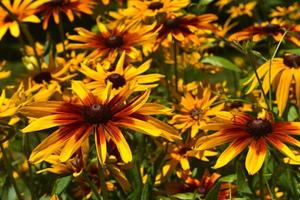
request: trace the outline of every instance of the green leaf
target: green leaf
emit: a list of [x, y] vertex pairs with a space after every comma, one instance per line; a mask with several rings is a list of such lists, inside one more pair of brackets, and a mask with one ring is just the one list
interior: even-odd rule
[[[190, 193], [179, 193], [171, 196], [171, 197], [176, 198], [180, 200], [188, 200], [199, 199], [199, 194], [192, 193], [188, 192]], [[196, 195], [196, 199], [195, 197]]]
[[231, 183], [235, 181], [237, 179], [237, 175], [235, 174], [230, 174], [232, 175], [225, 176], [219, 179], [218, 181], [221, 182]]
[[244, 170], [242, 166], [238, 164], [237, 167], [237, 181], [236, 181], [238, 188], [238, 192], [242, 194], [247, 195], [252, 194], [252, 192], [248, 184], [248, 180], [244, 172]]
[[295, 48], [297, 49], [288, 49], [282, 50], [281, 49], [280, 54], [288, 53], [297, 54], [295, 55], [300, 55], [300, 48]]
[[218, 198], [218, 194], [220, 190], [221, 184], [221, 182], [217, 182], [214, 186], [208, 193], [205, 198], [207, 200], [211, 200], [218, 199], [217, 196]]
[[70, 182], [72, 178], [71, 174], [70, 176], [66, 176], [58, 179], [57, 181], [56, 179], [55, 185], [54, 185], [52, 194], [56, 194], [59, 195], [63, 192]]
[[298, 112], [296, 107], [295, 106], [291, 106], [288, 111], [288, 121], [293, 121], [297, 119], [298, 117]]
[[222, 67], [226, 69], [231, 70], [236, 72], [240, 72], [241, 71], [238, 66], [233, 63], [230, 61], [222, 57], [216, 56], [209, 56], [211, 57], [206, 57], [201, 60], [202, 63], [207, 63], [215, 66]]

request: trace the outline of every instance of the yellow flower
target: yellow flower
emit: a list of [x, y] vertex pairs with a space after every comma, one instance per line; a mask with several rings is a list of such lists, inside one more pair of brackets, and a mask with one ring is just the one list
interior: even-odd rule
[[128, 8], [125, 9], [121, 9], [117, 12], [110, 12], [110, 15], [114, 18], [121, 22], [128, 19], [130, 21], [146, 22], [153, 21], [155, 20], [155, 16], [171, 12], [176, 12], [190, 4], [190, 0], [151, 0], [147, 1], [139, 0], [129, 0], [128, 3]]
[[300, 19], [300, 12], [299, 14], [300, 4], [297, 2], [296, 2], [288, 7], [276, 6], [276, 8], [271, 10], [271, 12], [269, 16], [272, 18], [279, 18], [284, 21], [291, 23], [293, 23], [297, 20]]
[[[191, 137], [195, 137], [206, 123], [209, 122], [210, 118], [219, 112], [223, 108], [224, 104], [222, 103], [217, 105], [213, 105], [220, 96], [212, 96], [212, 92], [210, 88], [206, 87], [201, 90], [199, 90], [197, 95], [195, 96], [187, 92], [182, 98], [180, 104], [180, 113], [174, 115], [170, 121], [170, 123], [174, 125], [178, 130], [179, 128], [183, 134], [187, 129], [191, 128]], [[202, 94], [202, 96], [199, 95]]]
[[220, 9], [218, 10], [222, 10], [224, 7], [225, 6], [229, 4], [232, 0], [217, 0], [215, 3], [215, 5]]
[[142, 48], [145, 55], [152, 51], [155, 41], [156, 41], [157, 31], [153, 31], [155, 24], [144, 26], [138, 23], [132, 23], [128, 25], [121, 24], [109, 29], [102, 23], [100, 22], [98, 17], [97, 23], [100, 33], [94, 33], [87, 30], [83, 28], [76, 28], [78, 35], [71, 35], [68, 37], [69, 39], [81, 43], [71, 43], [69, 46], [70, 49], [92, 49], [93, 51], [88, 56], [89, 58], [93, 58], [95, 59], [101, 57], [107, 58], [113, 62], [119, 54], [125, 51], [127, 56], [135, 60], [139, 58], [141, 54], [140, 50], [137, 48]]
[[[273, 58], [271, 65], [271, 74], [269, 74], [270, 60], [266, 62], [257, 69], [258, 76], [262, 81], [263, 89], [265, 93], [270, 92], [270, 87], [269, 83], [271, 82], [273, 87], [272, 88], [276, 93], [276, 100], [278, 107], [279, 115], [282, 116], [286, 107], [290, 91], [290, 87], [295, 87], [294, 93], [296, 96], [296, 100], [298, 108], [300, 108], [300, 73], [299, 69], [300, 63], [300, 56], [291, 54], [286, 55], [282, 58]], [[250, 85], [247, 93], [249, 93], [256, 87], [258, 83], [254, 74], [243, 84], [246, 85]], [[269, 77], [272, 79], [269, 82]]]
[[299, 33], [300, 35], [300, 25], [295, 24], [289, 25], [283, 22], [276, 19], [274, 19], [270, 22], [266, 22], [254, 24], [255, 25], [246, 28], [231, 35], [228, 39], [230, 41], [236, 41], [251, 40], [254, 42], [258, 42], [264, 39], [268, 36], [271, 36], [275, 41], [279, 42], [282, 38], [283, 35], [285, 31], [288, 31], [285, 37], [285, 39], [297, 45], [298, 46], [300, 46]]
[[196, 159], [208, 162], [209, 161], [208, 157], [215, 156], [217, 155], [217, 153], [213, 151], [208, 150], [202, 151], [196, 150], [194, 149], [195, 143], [197, 140], [197, 138], [191, 138], [184, 141], [180, 141], [176, 143], [170, 144], [172, 145], [169, 144], [167, 151], [166, 162], [162, 168], [162, 172], [158, 174], [156, 178], [157, 183], [162, 182], [162, 180], [170, 176], [174, 171], [175, 170], [176, 171], [177, 166], [180, 164], [181, 169], [186, 170], [190, 170], [190, 167], [189, 158], [196, 158]]
[[47, 29], [49, 20], [51, 16], [53, 16], [54, 22], [58, 25], [62, 14], [65, 14], [72, 23], [74, 20], [74, 15], [78, 16], [80, 17], [82, 12], [83, 13], [91, 15], [95, 3], [91, 0], [51, 0], [49, 1], [44, 1], [44, 3], [43, 4], [39, 6], [38, 11], [42, 13], [43, 17], [43, 21], [42, 23], [43, 29]]
[[[2, 4], [13, 14], [15, 15], [19, 22], [24, 22], [39, 23], [40, 19], [34, 14], [37, 12], [37, 7], [45, 2], [47, 2], [47, 0], [39, 0], [35, 1], [31, 0], [16, 0], [12, 1], [8, 0], [1, 0]], [[12, 36], [17, 37], [19, 37], [20, 33], [20, 30], [18, 22], [6, 11], [2, 8], [0, 8], [0, 41], [2, 38], [8, 30], [9, 29]]]
[[222, 153], [219, 157], [214, 167], [215, 168], [219, 168], [224, 166], [227, 164], [249, 146], [249, 149], [245, 160], [246, 169], [251, 176], [256, 173], [261, 169], [268, 151], [269, 145], [271, 145], [287, 156], [293, 159], [296, 159], [296, 157], [289, 147], [283, 143], [285, 142], [300, 147], [300, 142], [289, 135], [299, 135], [300, 127], [300, 122], [275, 122], [269, 117], [265, 116], [265, 118], [256, 118], [244, 113], [237, 113], [233, 114], [228, 112], [220, 112], [217, 116], [214, 122], [210, 123], [205, 127], [209, 130], [217, 130], [217, 132], [208, 136], [204, 136], [197, 141], [196, 149], [201, 150], [205, 150], [231, 142], [230, 144]]
[[21, 112], [27, 116], [39, 118], [32, 122], [22, 130], [24, 133], [47, 129], [53, 127], [59, 126], [59, 129], [53, 133], [34, 149], [29, 159], [33, 163], [41, 162], [58, 149], [62, 149], [60, 155], [59, 160], [63, 162], [67, 161], [82, 145], [89, 137], [92, 132], [94, 134], [98, 158], [101, 163], [105, 163], [107, 152], [106, 140], [111, 139], [116, 145], [121, 157], [124, 162], [130, 162], [132, 159], [131, 151], [127, 142], [121, 131], [120, 127], [124, 127], [146, 134], [154, 136], [162, 136], [172, 141], [180, 138], [175, 130], [170, 126], [150, 116], [156, 114], [166, 114], [165, 107], [152, 103], [145, 103], [151, 94], [149, 90], [125, 103], [132, 91], [126, 88], [116, 96], [111, 96], [111, 84], [108, 85], [101, 95], [96, 96], [89, 92], [81, 82], [77, 81], [72, 81], [72, 89], [80, 101], [74, 103], [59, 101], [53, 101], [34, 103], [28, 106], [22, 108]]
[[202, 34], [206, 31], [211, 31], [216, 30], [216, 27], [211, 23], [216, 20], [217, 20], [217, 16], [209, 13], [197, 16], [193, 15], [179, 16], [175, 13], [171, 13], [166, 16], [166, 18], [162, 19], [160, 24], [157, 25], [157, 29], [158, 27], [160, 28], [157, 42], [158, 44], [162, 42], [166, 39], [170, 41], [176, 40], [180, 42], [182, 42], [187, 39], [187, 40], [196, 44], [197, 44], [201, 43], [199, 41], [198, 34]]
[[110, 63], [106, 63], [106, 66], [98, 64], [96, 68], [97, 71], [91, 69], [83, 63], [79, 71], [86, 75], [87, 77], [92, 79], [92, 81], [86, 84], [87, 88], [92, 89], [94, 94], [98, 94], [102, 92], [106, 87], [108, 82], [112, 83], [113, 92], [116, 93], [124, 87], [129, 86], [135, 91], [144, 91], [150, 88], [156, 87], [158, 85], [153, 83], [156, 82], [165, 76], [158, 74], [147, 74], [141, 75], [150, 68], [151, 59], [145, 62], [138, 67], [134, 67], [133, 65], [125, 65], [125, 52], [123, 52], [121, 56], [116, 65], [116, 66]]
[[3, 66], [4, 67], [6, 63], [7, 62], [4, 61], [0, 62], [0, 80], [3, 79], [4, 79], [10, 76], [11, 75], [11, 71], [5, 70], [3, 70]]
[[240, 16], [245, 15], [250, 16], [248, 17], [252, 17], [252, 11], [256, 5], [256, 2], [254, 1], [250, 2], [249, 2], [245, 4], [241, 3], [237, 6], [233, 6], [228, 10], [227, 11], [228, 14], [230, 14], [230, 18], [233, 19]]

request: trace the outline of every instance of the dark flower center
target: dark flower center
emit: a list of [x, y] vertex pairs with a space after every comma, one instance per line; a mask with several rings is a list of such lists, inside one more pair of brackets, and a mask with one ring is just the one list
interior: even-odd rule
[[170, 29], [174, 29], [178, 27], [181, 23], [181, 18], [177, 18], [179, 17], [172, 19], [167, 19], [164, 24], [166, 24], [164, 25]]
[[239, 101], [235, 101], [230, 104], [230, 108], [238, 108], [243, 107], [243, 102]]
[[150, 4], [149, 3], [148, 8], [152, 10], [156, 10], [162, 8], [164, 4], [160, 2], [154, 2]]
[[191, 150], [191, 149], [192, 148], [184, 147], [180, 149], [178, 153], [181, 155], [183, 155], [187, 153], [187, 152]]
[[291, 54], [287, 54], [289, 55], [284, 55], [283, 58], [283, 63], [288, 66], [290, 67], [294, 67], [296, 68], [300, 67], [300, 57], [299, 55]]
[[108, 106], [97, 104], [93, 104], [93, 105], [85, 107], [84, 108], [82, 114], [85, 122], [92, 124], [103, 124], [107, 122], [112, 119], [113, 116], [111, 110]]
[[259, 137], [265, 136], [272, 132], [272, 125], [270, 121], [261, 119], [254, 119], [246, 124], [246, 131], [254, 137], [260, 138]]
[[6, 23], [13, 22], [14, 20], [12, 16], [8, 15], [6, 15], [4, 19], [5, 24]]
[[126, 80], [125, 79], [122, 75], [115, 73], [114, 73], [110, 75], [106, 78], [106, 82], [108, 79], [111, 83], [112, 81], [113, 87], [114, 89], [118, 89], [120, 87], [124, 86], [126, 84]]
[[110, 48], [116, 48], [122, 46], [124, 41], [123, 42], [123, 38], [124, 37], [120, 36], [113, 35], [109, 37], [106, 41], [106, 46]]
[[33, 79], [36, 83], [40, 83], [39, 84], [44, 82], [49, 83], [50, 83], [50, 82], [52, 79], [51, 73], [48, 71], [43, 71], [45, 72], [41, 72], [37, 74], [33, 77]]
[[262, 28], [263, 32], [270, 34], [272, 34], [277, 32], [281, 32], [282, 30], [280, 26], [278, 25], [272, 24], [268, 24], [268, 25]]
[[193, 108], [195, 109], [192, 109], [190, 113], [192, 117], [192, 118], [197, 119], [199, 119], [203, 112], [201, 109], [199, 109]]
[[52, 0], [48, 3], [51, 4], [53, 6], [62, 6], [65, 2], [64, 1], [66, 0]]

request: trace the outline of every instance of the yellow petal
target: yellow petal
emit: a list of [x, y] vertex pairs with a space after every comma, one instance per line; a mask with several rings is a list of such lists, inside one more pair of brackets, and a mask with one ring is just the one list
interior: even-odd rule
[[246, 163], [245, 161], [246, 168], [250, 176], [258, 172], [261, 168], [264, 162], [266, 156], [267, 150], [266, 144], [264, 138], [260, 138], [259, 140], [253, 140], [250, 145], [246, 158]]
[[38, 23], [40, 22], [40, 20], [37, 16], [33, 15], [27, 17], [23, 19], [22, 18], [22, 22], [25, 22]]
[[122, 133], [116, 126], [112, 125], [109, 123], [108, 122], [105, 128], [105, 129], [107, 132], [111, 137], [111, 138], [116, 145], [117, 148], [123, 161], [126, 163], [130, 162], [132, 159], [132, 154], [128, 144], [124, 137]]
[[293, 76], [293, 70], [295, 69], [287, 69], [282, 72], [278, 87], [276, 91], [276, 99], [278, 106], [279, 114], [281, 117], [285, 109], [287, 102], [289, 91], [289, 87], [290, 87]]
[[72, 120], [64, 119], [60, 119], [62, 116], [59, 114], [56, 114], [52, 115], [46, 116], [35, 120], [32, 122], [27, 126], [21, 130], [24, 133], [30, 132], [37, 131], [54, 127], [67, 124], [74, 123], [74, 121]]
[[14, 21], [15, 22], [11, 22], [13, 23], [9, 26], [11, 35], [15, 36], [13, 37], [18, 37], [20, 35], [20, 31], [18, 23]]
[[102, 126], [100, 125], [95, 133], [95, 138], [97, 154], [99, 161], [103, 166], [106, 160], [107, 149], [106, 144], [106, 139], [104, 130]]
[[83, 104], [88, 105], [88, 106], [93, 105], [93, 104], [95, 100], [95, 98], [93, 94], [89, 92], [83, 84], [82, 82], [78, 81], [72, 81], [72, 89], [75, 94], [79, 97]]
[[219, 168], [224, 166], [228, 163], [239, 154], [244, 150], [251, 141], [251, 138], [246, 138], [248, 139], [241, 139], [237, 140], [230, 144], [230, 146], [226, 148], [226, 149], [219, 157], [214, 167], [215, 168]]

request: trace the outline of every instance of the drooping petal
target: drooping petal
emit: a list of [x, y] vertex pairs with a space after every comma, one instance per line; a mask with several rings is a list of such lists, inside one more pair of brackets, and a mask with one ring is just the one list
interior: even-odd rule
[[62, 162], [66, 162], [69, 158], [70, 159], [73, 154], [80, 148], [89, 136], [92, 128], [92, 126], [84, 126], [84, 125], [82, 126], [76, 130], [75, 131], [71, 138], [67, 141], [62, 150], [60, 154], [60, 158], [58, 159]]
[[264, 138], [260, 138], [259, 140], [253, 140], [250, 145], [246, 158], [246, 163], [245, 161], [246, 168], [250, 176], [258, 172], [261, 168], [264, 162], [266, 155], [267, 151], [266, 142]]
[[113, 141], [116, 145], [122, 159], [126, 164], [132, 160], [132, 154], [129, 146], [121, 131], [117, 127], [110, 123], [107, 123], [105, 129], [110, 136]]
[[104, 129], [102, 125], [99, 125], [96, 132], [95, 133], [95, 139], [97, 154], [99, 161], [103, 166], [106, 160], [107, 148], [106, 143], [106, 139]]
[[276, 91], [276, 99], [278, 107], [280, 117], [283, 113], [287, 103], [289, 91], [289, 89], [293, 76], [293, 69], [287, 69], [282, 72], [278, 87]]

